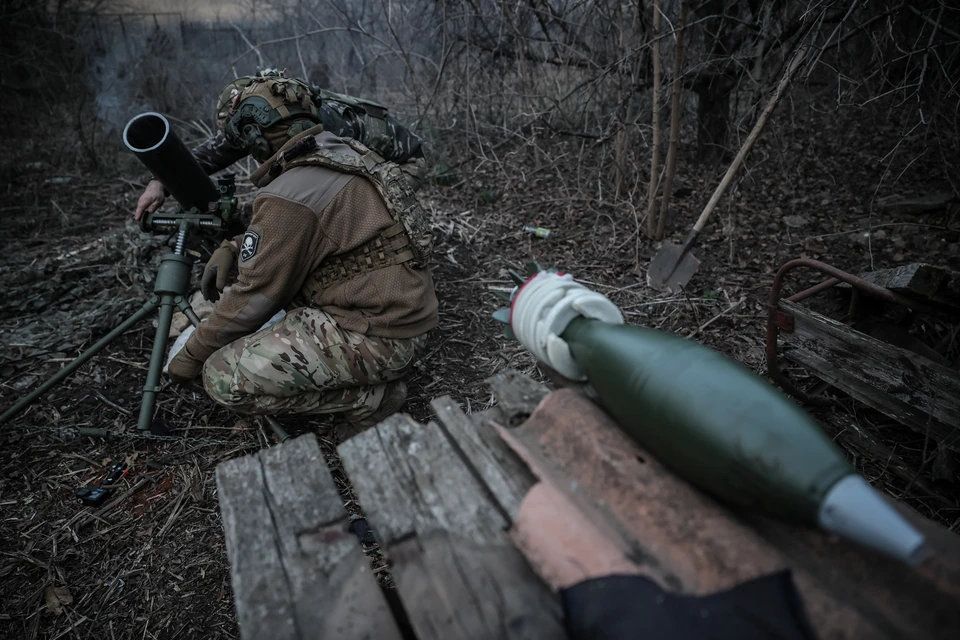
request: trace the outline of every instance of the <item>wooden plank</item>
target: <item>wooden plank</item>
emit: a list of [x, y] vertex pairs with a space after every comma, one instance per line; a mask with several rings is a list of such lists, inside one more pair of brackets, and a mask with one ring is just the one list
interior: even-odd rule
[[875, 204], [882, 211], [895, 215], [908, 214], [914, 215], [944, 210], [948, 205], [956, 201], [956, 196], [951, 192], [940, 192], [926, 195], [906, 195], [896, 194], [878, 199]]
[[785, 345], [784, 356], [811, 369], [817, 376], [875, 409], [955, 450], [960, 450], [960, 377], [953, 371], [905, 349], [884, 343], [858, 332], [836, 321], [786, 301], [780, 301], [780, 308], [794, 318], [794, 331], [780, 331], [780, 337]]
[[510, 370], [498, 374], [486, 380], [493, 395], [498, 401], [498, 406], [503, 415], [505, 421], [504, 426], [517, 426], [533, 413], [539, 403], [549, 392], [546, 386], [516, 371]]
[[399, 631], [356, 537], [348, 529], [349, 519], [313, 434], [309, 434], [248, 456], [227, 461], [217, 466], [216, 477], [239, 628], [243, 638], [278, 640], [313, 638], [400, 638]]
[[922, 263], [915, 263], [892, 268], [860, 273], [859, 277], [867, 281], [900, 293], [911, 293], [930, 298], [935, 295], [947, 275], [947, 270]]
[[497, 435], [494, 429], [485, 421], [473, 422], [448, 395], [432, 400], [431, 405], [443, 429], [460, 453], [477, 472], [508, 519], [512, 522], [524, 497], [536, 481], [533, 475]]
[[391, 563], [391, 571], [411, 624], [419, 640], [446, 638], [564, 638], [559, 603], [538, 579], [504, 533], [508, 523], [500, 509], [490, 500], [491, 491], [480, 482], [481, 474], [466, 465], [438, 424], [420, 425], [399, 413], [338, 447], [343, 465]]
[[[955, 316], [954, 311], [960, 307], [960, 273], [943, 267], [922, 263], [913, 263], [892, 268], [858, 273], [858, 277], [915, 300], [934, 303], [927, 305], [926, 312], [950, 321]], [[841, 282], [837, 286], [844, 289], [850, 289], [851, 285]]]

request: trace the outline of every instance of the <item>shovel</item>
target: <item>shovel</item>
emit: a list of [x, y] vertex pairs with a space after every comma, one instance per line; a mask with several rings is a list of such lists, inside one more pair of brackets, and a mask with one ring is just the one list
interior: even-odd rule
[[649, 265], [647, 273], [647, 285], [655, 289], [660, 290], [665, 289], [671, 293], [675, 292], [688, 283], [699, 267], [700, 261], [691, 251], [702, 227], [706, 220], [702, 215], [681, 246], [674, 243], [664, 243]]
[[664, 243], [649, 265], [647, 273], [647, 285], [660, 291], [666, 289], [672, 294], [688, 283], [697, 270], [700, 262], [691, 251], [701, 231], [758, 137], [760, 133], [786, 89], [792, 77], [801, 64], [807, 50], [807, 46], [802, 46], [797, 49], [774, 94], [768, 102], [744, 144], [739, 151], [682, 246], [671, 243]]

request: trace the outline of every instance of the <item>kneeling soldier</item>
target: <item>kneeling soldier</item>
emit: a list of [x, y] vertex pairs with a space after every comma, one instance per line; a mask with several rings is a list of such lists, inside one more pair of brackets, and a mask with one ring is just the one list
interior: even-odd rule
[[[407, 394], [402, 378], [422, 352], [427, 332], [437, 326], [437, 302], [427, 262], [432, 244], [424, 213], [401, 168], [354, 140], [338, 137], [317, 124], [290, 137], [292, 119], [297, 119], [307, 102], [297, 95], [299, 85], [284, 78], [264, 77], [245, 85], [220, 123], [226, 137], [272, 154], [251, 177], [257, 188], [251, 224], [243, 235], [223, 242], [208, 263], [202, 280], [205, 297], [218, 298], [234, 260], [238, 267], [238, 282], [220, 299], [210, 318], [201, 324], [169, 366], [169, 376], [180, 383], [202, 375], [205, 389], [215, 401], [239, 413], [288, 414], [340, 413], [357, 427], [370, 426], [399, 409]], [[289, 311], [281, 323], [257, 330], [281, 308]]]

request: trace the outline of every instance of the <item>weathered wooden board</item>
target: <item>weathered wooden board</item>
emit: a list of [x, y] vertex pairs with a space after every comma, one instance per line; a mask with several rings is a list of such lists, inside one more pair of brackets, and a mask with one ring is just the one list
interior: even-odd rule
[[960, 562], [956, 535], [921, 517], [904, 505], [890, 502], [926, 536], [930, 555], [916, 568], [912, 568], [816, 530], [798, 527], [754, 514], [744, 514], [744, 520], [757, 535], [763, 538], [786, 558], [792, 567], [801, 570], [819, 583], [831, 597], [870, 621], [879, 631], [870, 638], [886, 638], [954, 640], [960, 636]]
[[[564, 638], [558, 601], [531, 571], [523, 557], [510, 543], [505, 531], [509, 524], [503, 510], [491, 498], [493, 492], [480, 478], [498, 476], [489, 469], [490, 459], [485, 455], [477, 466], [487, 469], [482, 473], [467, 462], [438, 424], [420, 425], [399, 413], [338, 447], [343, 465], [390, 561], [392, 575], [414, 631], [421, 640], [445, 638], [507, 638]], [[474, 441], [466, 451], [478, 451]], [[510, 486], [505, 480], [499, 491]]]
[[897, 215], [908, 214], [913, 215], [944, 210], [949, 205], [957, 201], [957, 197], [952, 192], [941, 192], [923, 195], [906, 195], [896, 194], [878, 199], [876, 205], [882, 211]]
[[[940, 313], [949, 315], [951, 308], [960, 307], [960, 273], [943, 267], [921, 263], [914, 263], [893, 268], [860, 273], [860, 278], [911, 298], [929, 300], [940, 305]], [[841, 283], [840, 287], [849, 288], [845, 283]]]
[[960, 450], [960, 378], [955, 372], [914, 353], [879, 341], [852, 329], [843, 324], [787, 301], [780, 301], [780, 308], [794, 318], [794, 331], [780, 331], [780, 338], [786, 346], [783, 352], [785, 357], [810, 369], [819, 377], [875, 409], [955, 450]]
[[900, 293], [910, 293], [930, 298], [934, 296], [947, 276], [947, 270], [922, 263], [915, 263], [892, 268], [860, 273], [859, 277], [867, 281]]
[[400, 638], [395, 622], [356, 537], [348, 530], [349, 519], [314, 436], [309, 434], [248, 456], [218, 464], [216, 476], [239, 627], [242, 638], [278, 640], [313, 638], [367, 638], [372, 640]]
[[513, 521], [524, 497], [536, 481], [535, 477], [497, 435], [494, 429], [486, 421], [473, 422], [448, 395], [434, 400], [431, 405], [440, 422], [442, 428], [459, 453], [479, 475], [482, 481], [506, 516], [508, 521]]

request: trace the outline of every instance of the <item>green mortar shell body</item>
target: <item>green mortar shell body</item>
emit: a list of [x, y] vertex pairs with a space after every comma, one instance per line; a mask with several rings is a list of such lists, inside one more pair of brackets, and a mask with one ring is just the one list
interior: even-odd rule
[[617, 325], [578, 318], [561, 335], [604, 406], [631, 438], [688, 481], [728, 503], [810, 525], [817, 525], [819, 506], [830, 487], [855, 470], [810, 417], [773, 386], [738, 363], [707, 347], [663, 332], [630, 325]]

